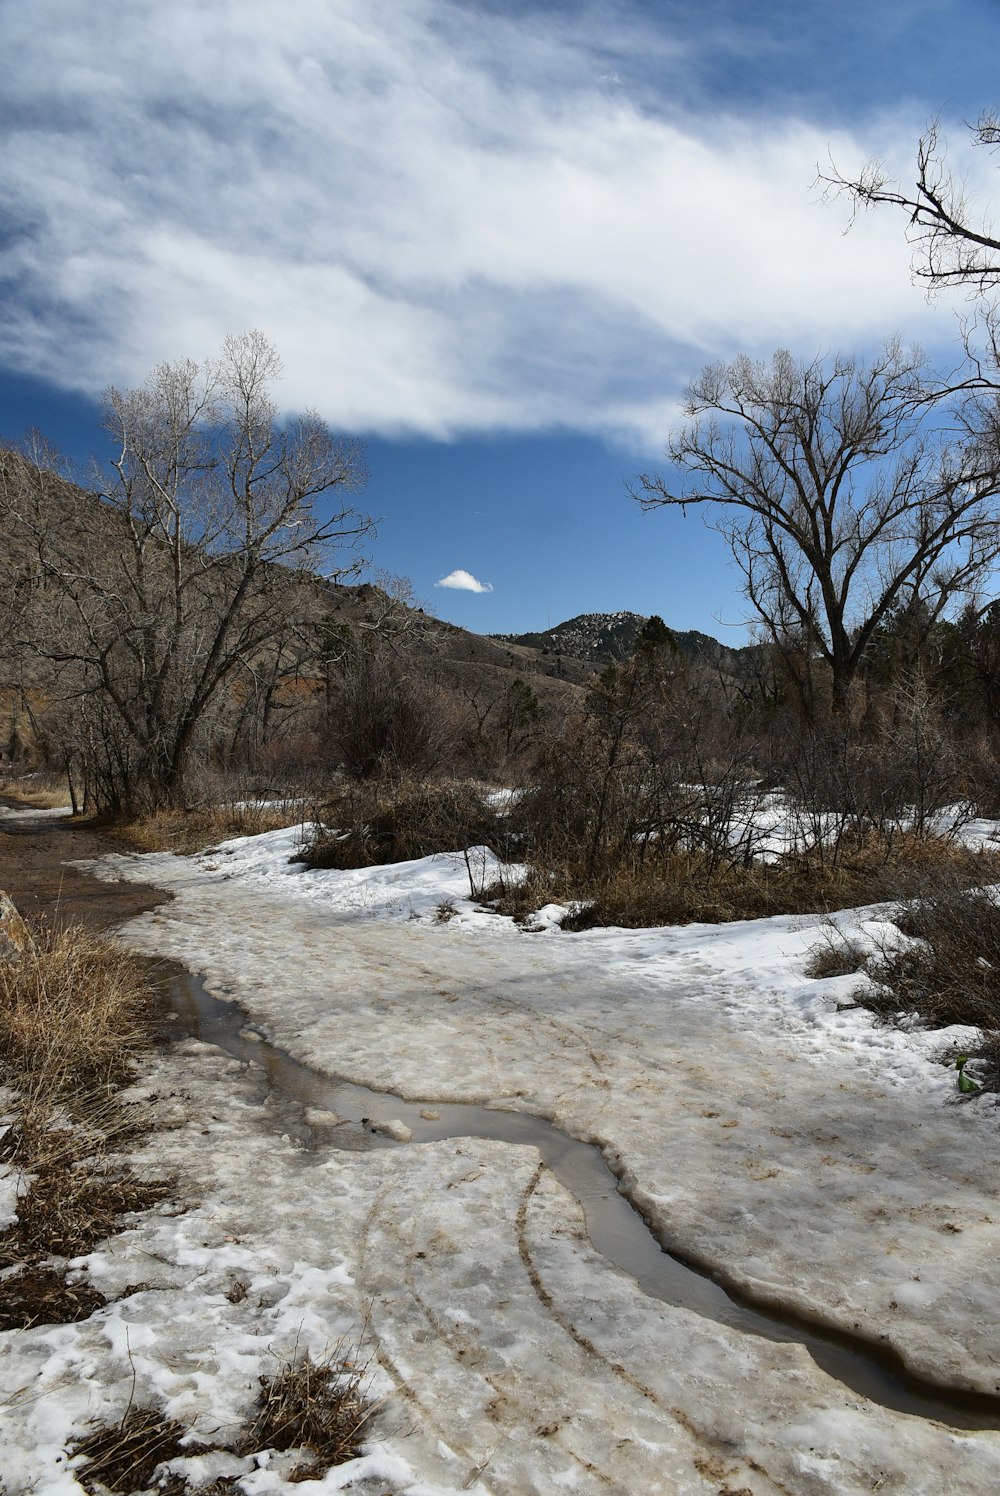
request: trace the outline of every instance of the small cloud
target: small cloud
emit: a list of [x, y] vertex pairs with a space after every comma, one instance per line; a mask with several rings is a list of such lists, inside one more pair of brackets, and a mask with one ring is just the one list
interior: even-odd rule
[[481, 582], [467, 570], [457, 569], [435, 583], [435, 587], [447, 588], [470, 591], [476, 593], [489, 593], [493, 591], [492, 584]]

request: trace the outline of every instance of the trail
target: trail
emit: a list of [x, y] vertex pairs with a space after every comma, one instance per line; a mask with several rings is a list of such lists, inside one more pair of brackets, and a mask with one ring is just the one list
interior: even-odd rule
[[[789, 921], [680, 931], [527, 936], [473, 911], [439, 925], [414, 898], [414, 909], [344, 896], [346, 883], [290, 876], [277, 839], [269, 872], [240, 865], [239, 854], [105, 860], [105, 876], [143, 879], [174, 895], [122, 930], [131, 946], [182, 961], [251, 1015], [253, 1028], [314, 1069], [433, 1103], [489, 1100], [551, 1117], [569, 1133], [601, 1144], [663, 1239], [763, 1300], [888, 1343], [933, 1379], [993, 1391], [996, 1358], [997, 1237], [988, 1206], [1000, 1183], [995, 1121], [985, 1112], [954, 1106], [924, 1051], [837, 1012], [830, 984], [798, 1000], [815, 922]], [[159, 1062], [171, 1086], [185, 1087], [184, 1126], [160, 1142], [198, 1182], [197, 1204], [169, 1223], [144, 1222], [131, 1245], [90, 1264], [101, 1285], [192, 1273], [190, 1319], [144, 1295], [108, 1309], [161, 1401], [192, 1407], [237, 1397], [227, 1339], [234, 1314], [247, 1316], [239, 1356], [261, 1343], [250, 1300], [267, 1303], [268, 1344], [319, 1343], [350, 1315], [367, 1323], [386, 1406], [373, 1456], [387, 1483], [356, 1490], [480, 1491], [509, 1496], [557, 1491], [717, 1496], [902, 1491], [927, 1496], [1000, 1486], [1000, 1438], [962, 1433], [876, 1407], [830, 1380], [800, 1348], [760, 1339], [652, 1299], [592, 1247], [579, 1206], [528, 1149], [469, 1138], [352, 1155], [296, 1145], [294, 1117], [270, 1108], [250, 1065], [189, 1044]], [[209, 1321], [214, 1325], [218, 1387], [180, 1377]], [[248, 1277], [248, 1308], [212, 1307], [222, 1265]]]

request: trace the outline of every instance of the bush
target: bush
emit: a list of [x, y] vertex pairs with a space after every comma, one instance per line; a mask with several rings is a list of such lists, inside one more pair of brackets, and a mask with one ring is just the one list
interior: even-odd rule
[[344, 661], [329, 714], [329, 743], [337, 761], [351, 778], [362, 781], [380, 773], [417, 773], [433, 768], [449, 758], [454, 749], [456, 736], [449, 702], [434, 683], [411, 670], [405, 672], [397, 659], [387, 651], [372, 646], [354, 649]]
[[485, 802], [481, 788], [465, 780], [425, 784], [408, 780], [391, 784], [369, 784], [346, 787], [338, 797], [321, 808], [322, 819], [330, 826], [343, 829], [318, 829], [298, 858], [312, 868], [355, 868], [406, 861], [437, 853], [486, 844], [503, 856], [510, 834], [504, 817]]
[[865, 970], [874, 985], [858, 991], [856, 1000], [887, 1018], [914, 1013], [925, 1026], [937, 1028], [953, 1024], [971, 1025], [987, 1031], [1000, 1031], [1000, 908], [992, 892], [979, 888], [952, 887], [907, 905], [897, 917], [897, 926], [914, 941], [896, 949], [886, 946], [866, 963]]

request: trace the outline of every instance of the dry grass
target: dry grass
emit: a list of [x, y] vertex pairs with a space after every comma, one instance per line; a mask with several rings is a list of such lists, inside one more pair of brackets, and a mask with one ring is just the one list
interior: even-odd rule
[[119, 1104], [117, 1090], [133, 1078], [135, 1057], [148, 1040], [152, 1014], [149, 989], [139, 965], [108, 942], [79, 929], [37, 930], [18, 928], [18, 951], [0, 963], [0, 1072], [16, 1097], [0, 1142], [0, 1158], [14, 1167], [27, 1185], [18, 1199], [16, 1221], [0, 1238], [0, 1266], [21, 1269], [0, 1279], [0, 1318], [12, 1325], [73, 1320], [81, 1317], [89, 1292], [79, 1286], [46, 1284], [32, 1270], [49, 1257], [71, 1258], [86, 1252], [117, 1229], [122, 1215], [147, 1209], [173, 1193], [169, 1181], [138, 1179], [120, 1152], [141, 1127], [135, 1110]]
[[301, 1449], [306, 1457], [291, 1474], [291, 1480], [318, 1479], [331, 1467], [356, 1457], [361, 1451], [362, 1432], [375, 1410], [367, 1395], [364, 1366], [358, 1366], [352, 1356], [340, 1348], [324, 1362], [314, 1362], [307, 1354], [293, 1364], [286, 1364], [271, 1378], [260, 1377], [261, 1391], [258, 1405], [240, 1440], [240, 1452], [249, 1454], [268, 1449], [282, 1450]]
[[[261, 1377], [257, 1404], [232, 1447], [193, 1441], [184, 1425], [164, 1417], [153, 1408], [129, 1408], [120, 1423], [99, 1426], [72, 1446], [71, 1454], [84, 1457], [85, 1465], [75, 1473], [86, 1491], [97, 1496], [104, 1490], [123, 1496], [152, 1486], [167, 1496], [187, 1496], [193, 1489], [185, 1479], [159, 1469], [167, 1460], [226, 1448], [241, 1456], [271, 1451], [300, 1451], [302, 1456], [286, 1478], [293, 1482], [321, 1479], [328, 1469], [360, 1455], [363, 1431], [375, 1408], [366, 1395], [365, 1370], [339, 1351], [323, 1362], [314, 1362], [308, 1354], [292, 1364], [283, 1365], [273, 1377]], [[237, 1478], [221, 1477], [207, 1486], [196, 1487], [198, 1496], [219, 1496], [240, 1489]]]
[[248, 802], [237, 804], [157, 811], [139, 819], [115, 827], [139, 851], [167, 850], [180, 854], [190, 854], [227, 839], [257, 834], [301, 824], [303, 817], [303, 806], [298, 802], [279, 805]]
[[166, 1419], [154, 1409], [130, 1407], [119, 1424], [100, 1426], [72, 1445], [70, 1454], [84, 1457], [85, 1463], [76, 1473], [76, 1478], [87, 1492], [97, 1496], [104, 1490], [123, 1496], [146, 1489], [152, 1485], [156, 1471], [165, 1461], [196, 1452], [191, 1446], [185, 1447], [182, 1442], [188, 1430], [176, 1420]]
[[34, 1262], [53, 1256], [72, 1258], [87, 1252], [118, 1229], [122, 1215], [145, 1211], [173, 1194], [171, 1182], [138, 1178], [119, 1158], [95, 1157], [83, 1160], [27, 1160], [31, 1178], [30, 1188], [18, 1201], [17, 1223], [0, 1237], [0, 1264]]
[[70, 808], [68, 787], [65, 775], [43, 772], [36, 773], [0, 775], [0, 794], [5, 794], [27, 806], [40, 809]]
[[534, 868], [524, 885], [487, 890], [486, 898], [500, 911], [522, 919], [547, 902], [574, 903], [579, 907], [563, 921], [563, 930], [573, 931], [602, 926], [643, 927], [701, 921], [714, 923], [792, 913], [824, 913], [843, 908], [913, 896], [947, 879], [965, 885], [1000, 877], [1000, 859], [994, 854], [973, 854], [951, 842], [931, 838], [897, 836], [888, 844], [872, 839], [835, 857], [793, 854], [770, 863], [755, 861], [745, 866], [729, 866], [696, 853], [678, 852], [641, 861], [620, 857], [589, 877], [581, 864]]
[[150, 1013], [149, 990], [138, 963], [104, 940], [76, 927], [36, 932], [18, 962], [0, 962], [0, 1062], [8, 1080], [24, 1097], [45, 1105], [91, 1102], [96, 1094], [112, 1092], [130, 1077], [135, 1054], [146, 1040]]
[[3, 1280], [0, 1298], [0, 1332], [28, 1328], [36, 1324], [65, 1324], [85, 1319], [107, 1302], [104, 1296], [85, 1282], [71, 1284], [49, 1264], [26, 1267]]

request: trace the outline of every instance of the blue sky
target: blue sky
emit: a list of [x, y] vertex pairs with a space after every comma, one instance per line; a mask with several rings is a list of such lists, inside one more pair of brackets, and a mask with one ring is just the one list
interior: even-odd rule
[[[281, 350], [286, 370], [277, 395], [289, 411], [312, 405], [333, 425], [365, 438], [372, 477], [363, 503], [382, 519], [372, 565], [411, 577], [416, 594], [443, 617], [483, 631], [540, 627], [582, 611], [630, 608], [737, 641], [745, 610], [722, 544], [695, 513], [641, 515], [624, 484], [658, 462], [688, 382], [707, 361], [786, 346], [801, 354], [867, 350], [897, 331], [949, 365], [956, 360], [955, 305], [928, 305], [911, 283], [902, 222], [875, 214], [846, 234], [846, 205], [825, 203], [811, 184], [830, 154], [848, 171], [875, 154], [906, 177], [920, 130], [939, 114], [962, 166], [962, 123], [995, 104], [1000, 10], [991, 0], [843, 0], [837, 5], [771, 0], [588, 4], [581, 0], [285, 0], [186, 0], [83, 8], [69, 0], [40, 0], [0, 16], [5, 75], [0, 191], [0, 434], [12, 439], [34, 425], [80, 461], [101, 449], [97, 402], [105, 385], [138, 383], [158, 360], [213, 355], [227, 334], [259, 326]], [[990, 162], [966, 162], [974, 190], [990, 192]], [[456, 571], [479, 579], [480, 593], [434, 585]]]

